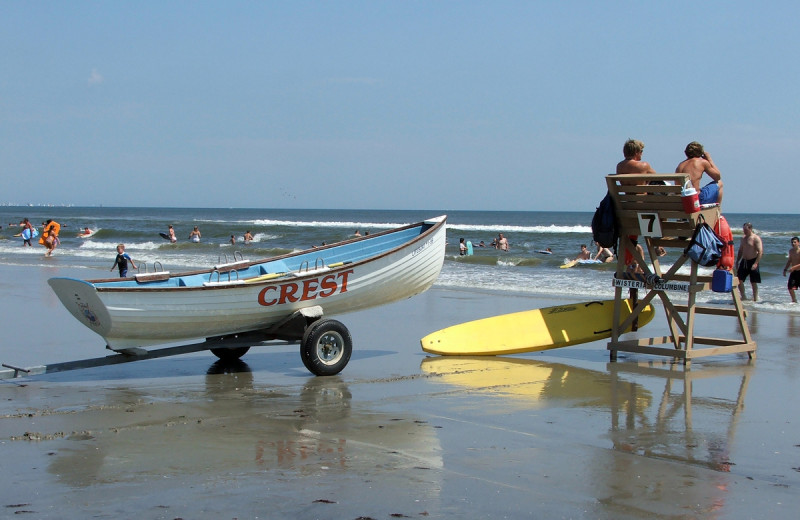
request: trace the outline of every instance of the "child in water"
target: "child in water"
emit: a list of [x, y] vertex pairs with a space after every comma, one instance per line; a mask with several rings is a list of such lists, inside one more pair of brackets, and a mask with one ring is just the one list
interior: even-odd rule
[[114, 264], [110, 270], [113, 271], [115, 267], [118, 267], [119, 271], [120, 278], [124, 278], [127, 276], [128, 266], [128, 261], [135, 270], [137, 267], [130, 256], [125, 252], [125, 248], [124, 244], [119, 244], [117, 247], [117, 255]]

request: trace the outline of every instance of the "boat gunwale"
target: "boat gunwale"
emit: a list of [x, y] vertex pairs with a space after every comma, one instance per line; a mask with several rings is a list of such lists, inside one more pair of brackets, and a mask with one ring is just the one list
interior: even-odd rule
[[[353, 243], [371, 240], [417, 227], [422, 227], [428, 224], [432, 224], [429, 228], [410, 240], [392, 248], [361, 260], [337, 266], [324, 271], [327, 275], [343, 272], [366, 263], [370, 263], [395, 253], [400, 250], [408, 248], [435, 233], [446, 224], [446, 215], [360, 237], [356, 237], [342, 241], [286, 254], [246, 262], [226, 270], [220, 270], [212, 268], [172, 273], [168, 278], [174, 278], [207, 274], [210, 275], [216, 271], [222, 274], [270, 262], [278, 261], [303, 255], [311, 252], [322, 251]], [[116, 286], [112, 287], [95, 285], [124, 280], [134, 280], [136, 275], [126, 278], [110, 278], [87, 280], [78, 280], [92, 285], [97, 292], [183, 292], [187, 291], [240, 289], [244, 287], [258, 287], [284, 281], [280, 278], [276, 278], [245, 283], [241, 280], [209, 285], [203, 285], [164, 287], [143, 286], [127, 287]], [[300, 271], [290, 271], [296, 275], [290, 280], [298, 281], [319, 276], [322, 271], [318, 270], [309, 270], [308, 274], [296, 274]]]

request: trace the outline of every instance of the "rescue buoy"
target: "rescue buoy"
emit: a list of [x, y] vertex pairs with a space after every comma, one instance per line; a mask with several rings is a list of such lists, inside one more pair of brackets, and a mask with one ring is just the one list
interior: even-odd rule
[[721, 257], [717, 265], [717, 269], [731, 270], [733, 269], [735, 258], [735, 248], [732, 233], [729, 225], [725, 217], [720, 215], [714, 227], [714, 231], [724, 244], [723, 248], [721, 252]]

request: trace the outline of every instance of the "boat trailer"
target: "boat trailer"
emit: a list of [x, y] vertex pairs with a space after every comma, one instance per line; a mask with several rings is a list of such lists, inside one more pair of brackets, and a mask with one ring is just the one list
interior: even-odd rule
[[114, 349], [115, 355], [27, 367], [20, 367], [4, 363], [0, 372], [0, 380], [11, 379], [146, 360], [209, 350], [221, 360], [226, 361], [238, 360], [253, 346], [269, 345], [279, 341], [283, 344], [300, 344], [301, 359], [308, 370], [318, 376], [335, 375], [342, 371], [349, 361], [352, 351], [352, 339], [348, 330], [341, 322], [331, 319], [323, 319], [322, 306], [313, 306], [298, 310], [267, 329], [209, 338], [201, 342], [149, 350], [142, 348]]

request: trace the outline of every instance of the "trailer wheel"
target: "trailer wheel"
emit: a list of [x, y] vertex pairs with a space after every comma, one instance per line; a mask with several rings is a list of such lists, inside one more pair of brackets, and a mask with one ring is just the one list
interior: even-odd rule
[[249, 346], [245, 347], [225, 348], [210, 348], [211, 352], [221, 360], [225, 361], [229, 361], [238, 360], [248, 352], [250, 347]]
[[318, 376], [328, 376], [337, 374], [342, 371], [349, 361], [352, 351], [352, 338], [347, 328], [338, 320], [321, 319], [310, 324], [306, 329], [302, 339], [300, 351], [302, 361], [309, 371]]

